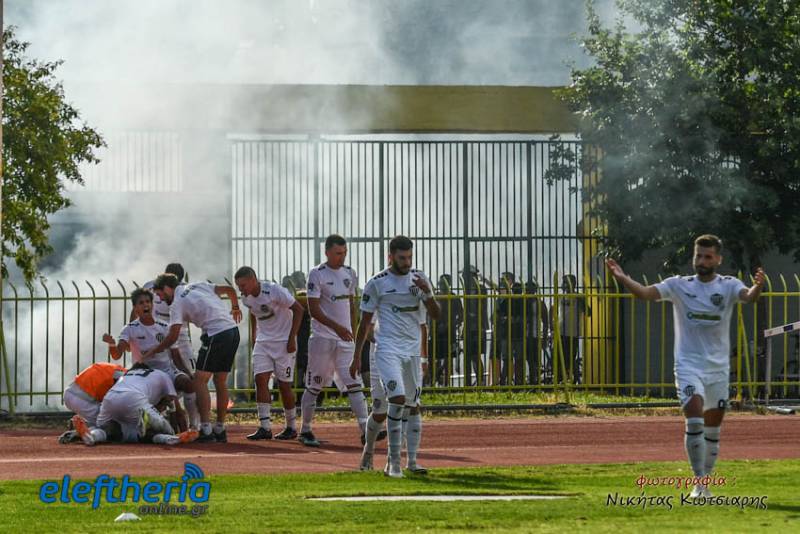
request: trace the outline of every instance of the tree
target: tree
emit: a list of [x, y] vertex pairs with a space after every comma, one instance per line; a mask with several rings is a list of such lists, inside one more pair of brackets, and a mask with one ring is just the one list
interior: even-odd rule
[[635, 261], [646, 249], [665, 249], [665, 268], [673, 268], [691, 255], [693, 237], [706, 232], [720, 235], [735, 266], [753, 270], [772, 249], [800, 258], [800, 2], [781, 0], [619, 0], [619, 8], [639, 29], [631, 33], [620, 18], [613, 28], [605, 28], [589, 4], [588, 33], [582, 44], [596, 62], [591, 68], [572, 71], [572, 84], [560, 94], [580, 118], [579, 134], [586, 148], [579, 155], [560, 147], [554, 154], [547, 179], [556, 180], [572, 175], [577, 162], [585, 172], [598, 172], [598, 183], [583, 190], [584, 198], [605, 223], [605, 235], [599, 235], [607, 252]]
[[81, 121], [78, 111], [65, 101], [62, 84], [55, 79], [54, 72], [62, 61], [42, 62], [25, 56], [29, 43], [17, 41], [12, 27], [3, 31], [4, 60], [3, 69], [4, 92], [3, 97], [3, 173], [2, 266], [3, 276], [8, 275], [6, 258], [12, 258], [28, 281], [36, 276], [38, 261], [51, 250], [48, 240], [48, 216], [70, 205], [69, 199], [64, 196], [64, 180], [84, 184], [78, 167], [84, 162], [98, 163], [95, 150], [105, 145], [100, 135]]

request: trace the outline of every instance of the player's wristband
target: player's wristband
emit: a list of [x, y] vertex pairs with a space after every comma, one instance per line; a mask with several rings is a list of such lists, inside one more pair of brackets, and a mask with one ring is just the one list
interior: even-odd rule
[[434, 296], [435, 295], [431, 292], [427, 292], [429, 293], [422, 293], [422, 300], [426, 302], [433, 298]]
[[428, 363], [429, 360], [428, 357], [422, 357], [420, 358], [421, 362], [422, 363]]

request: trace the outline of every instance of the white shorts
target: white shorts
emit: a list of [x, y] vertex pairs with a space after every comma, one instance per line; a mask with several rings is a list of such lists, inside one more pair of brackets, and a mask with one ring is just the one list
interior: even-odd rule
[[417, 406], [421, 389], [421, 373], [419, 356], [413, 355], [404, 355], [378, 351], [375, 356], [375, 363], [386, 395], [389, 399], [401, 395], [405, 397], [405, 405], [411, 407]]
[[110, 390], [103, 399], [96, 422], [96, 427], [101, 427], [112, 421], [119, 423], [121, 427], [124, 442], [138, 442], [140, 437], [138, 428], [140, 416], [140, 409], [151, 406], [146, 397], [138, 393], [125, 391], [121, 392]]
[[364, 386], [360, 375], [355, 379], [351, 378], [349, 370], [355, 348], [355, 343], [313, 336], [309, 339], [307, 373], [305, 379], [306, 388], [318, 390], [325, 387], [329, 387], [333, 382], [334, 375], [345, 383], [339, 384], [340, 390], [344, 386], [353, 385]]
[[255, 376], [264, 373], [272, 373], [276, 380], [284, 382], [292, 382], [294, 373], [296, 354], [287, 352], [285, 341], [256, 341], [252, 354], [253, 360], [253, 372]]
[[726, 409], [728, 404], [729, 394], [729, 381], [727, 377], [719, 374], [707, 375], [691, 369], [675, 369], [675, 381], [678, 397], [682, 406], [685, 406], [693, 395], [700, 395], [703, 399], [704, 411], [712, 409]]
[[80, 388], [80, 386], [73, 382], [65, 389], [63, 398], [65, 406], [71, 411], [78, 415], [86, 421], [89, 426], [95, 426], [100, 409], [101, 404], [94, 399], [90, 400], [90, 395]]
[[372, 412], [378, 414], [386, 414], [388, 411], [388, 399], [386, 395], [386, 392], [380, 379], [380, 375], [378, 371], [375, 356], [375, 350], [376, 346], [373, 342], [370, 347], [370, 385], [372, 401]]

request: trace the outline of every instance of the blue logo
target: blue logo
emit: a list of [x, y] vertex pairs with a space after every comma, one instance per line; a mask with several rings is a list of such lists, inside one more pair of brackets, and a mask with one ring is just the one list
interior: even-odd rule
[[113, 503], [122, 503], [127, 502], [152, 504], [161, 502], [166, 503], [174, 502], [181, 503], [205, 503], [209, 500], [211, 487], [209, 482], [204, 481], [204, 473], [198, 465], [186, 462], [184, 466], [184, 473], [179, 480], [164, 483], [151, 481], [141, 484], [131, 479], [130, 475], [125, 475], [120, 479], [102, 473], [92, 482], [81, 481], [73, 484], [70, 475], [65, 475], [60, 482], [51, 481], [43, 483], [39, 491], [39, 499], [46, 504], [52, 504], [56, 502], [84, 504], [91, 501], [93, 510], [98, 508], [102, 502]]

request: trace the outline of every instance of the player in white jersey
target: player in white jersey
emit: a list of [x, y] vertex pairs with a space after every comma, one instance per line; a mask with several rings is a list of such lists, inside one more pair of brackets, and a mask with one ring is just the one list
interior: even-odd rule
[[[126, 351], [131, 351], [134, 362], [143, 362], [151, 368], [161, 370], [170, 376], [178, 390], [190, 395], [195, 392], [191, 373], [176, 349], [169, 348], [146, 357], [142, 356], [158, 345], [166, 336], [169, 328], [167, 323], [156, 320], [153, 316], [153, 295], [147, 289], [139, 288], [132, 292], [131, 297], [135, 319], [125, 326], [119, 335], [119, 343], [107, 332], [102, 338], [109, 346], [109, 353], [114, 360], [120, 359]], [[176, 403], [176, 414], [178, 418], [180, 430], [187, 430], [186, 415], [180, 408]], [[190, 419], [197, 419], [197, 408], [194, 402], [186, 402]]]
[[[376, 337], [377, 348], [375, 358], [380, 378], [389, 398], [387, 428], [389, 436], [389, 461], [384, 471], [386, 475], [398, 478], [403, 476], [400, 461], [402, 441], [402, 424], [404, 408], [409, 407], [408, 433], [421, 431], [418, 400], [422, 385], [419, 358], [421, 339], [419, 324], [425, 320], [425, 310], [436, 321], [440, 314], [439, 306], [434, 299], [430, 282], [425, 274], [411, 268], [413, 256], [413, 242], [405, 236], [396, 236], [389, 243], [389, 257], [390, 267], [372, 277], [365, 286], [361, 301], [362, 314], [356, 341], [356, 354], [361, 354], [373, 314], [378, 312], [380, 327]], [[352, 361], [350, 370], [353, 375], [358, 370], [357, 361]]]
[[[238, 348], [240, 336], [237, 324], [242, 317], [236, 292], [232, 287], [202, 282], [189, 284], [178, 289], [180, 282], [174, 274], [164, 273], [155, 278], [154, 289], [159, 297], [170, 305], [170, 326], [168, 335], [154, 351], [162, 350], [176, 342], [184, 323], [191, 322], [202, 330], [202, 344], [198, 356], [194, 382], [201, 422], [199, 442], [228, 442], [224, 423], [227, 411], [228, 398], [227, 379]], [[216, 390], [216, 422], [212, 430], [210, 421], [210, 396], [207, 382], [213, 377]], [[231, 311], [222, 300], [220, 296], [228, 296], [231, 302]]]
[[311, 334], [308, 347], [308, 365], [305, 380], [305, 389], [302, 399], [302, 426], [299, 439], [304, 445], [316, 447], [321, 445], [312, 432], [312, 424], [317, 398], [322, 388], [332, 385], [334, 375], [343, 380], [353, 412], [357, 418], [363, 444], [368, 414], [361, 378], [350, 377], [349, 368], [354, 352], [353, 334], [356, 316], [355, 293], [359, 281], [354, 270], [344, 264], [347, 253], [347, 244], [344, 238], [338, 235], [331, 235], [326, 239], [325, 250], [327, 261], [312, 269], [308, 275], [307, 298], [311, 319]]
[[[359, 470], [368, 471], [373, 469], [373, 460], [375, 443], [386, 438], [386, 431], [382, 428], [388, 412], [388, 397], [381, 381], [375, 357], [377, 346], [375, 339], [375, 333], [379, 328], [378, 321], [378, 314], [373, 314], [372, 325], [368, 332], [367, 337], [371, 345], [369, 357], [370, 363], [370, 385], [372, 401], [372, 410], [368, 419], [366, 437]], [[408, 449], [408, 468], [417, 474], [424, 474], [428, 471], [416, 463], [416, 456], [421, 438], [421, 426], [417, 427], [411, 426], [417, 429], [412, 433], [410, 445]], [[418, 381], [419, 385], [427, 371], [428, 360], [427, 347], [427, 321], [420, 324], [421, 340], [419, 363], [420, 375]], [[403, 441], [407, 442], [407, 428], [410, 415], [410, 408], [406, 406], [403, 413]], [[353, 376], [359, 371], [356, 360], [349, 370]], [[418, 397], [418, 408], [421, 404]]]
[[[715, 273], [722, 261], [722, 242], [717, 236], [703, 234], [694, 241], [694, 276], [676, 276], [654, 285], [643, 286], [628, 276], [614, 260], [609, 259], [606, 263], [612, 275], [637, 297], [647, 300], [664, 300], [672, 302], [675, 328], [675, 379], [677, 391], [686, 419], [685, 444], [689, 461], [696, 478], [712, 474], [719, 450], [720, 428], [728, 400], [730, 344], [730, 318], [737, 302], [754, 302], [759, 298], [766, 276], [761, 268], [756, 269], [754, 286], [747, 288], [739, 279]], [[708, 488], [699, 483], [692, 490], [691, 497], [710, 496]]]
[[289, 291], [280, 285], [265, 281], [259, 281], [255, 272], [251, 267], [244, 266], [238, 269], [234, 277], [235, 282], [242, 295], [241, 301], [250, 311], [251, 341], [253, 345], [253, 369], [256, 386], [257, 407], [260, 425], [256, 431], [246, 437], [251, 440], [272, 439], [271, 424], [271, 407], [269, 385], [270, 377], [274, 375], [278, 383], [286, 421], [286, 428], [274, 438], [284, 440], [294, 439], [298, 436], [295, 427], [295, 397], [292, 388], [297, 347], [297, 336], [304, 314], [304, 307], [295, 300]]
[[[194, 357], [189, 330], [189, 323], [185, 322], [180, 331], [179, 337], [172, 348], [177, 350], [184, 362], [186, 368], [190, 371], [192, 376], [196, 369], [196, 361]], [[190, 427], [196, 429], [200, 426], [199, 411], [195, 408], [188, 408], [190, 404], [196, 406], [196, 393], [187, 393], [179, 390], [179, 395], [187, 406], [187, 410], [190, 414]], [[153, 304], [153, 316], [159, 321], [169, 324], [170, 318], [170, 309], [169, 304], [154, 293]], [[164, 272], [174, 274], [182, 282], [185, 276], [185, 271], [180, 263], [169, 263], [165, 268]], [[142, 287], [153, 291], [154, 279], [143, 284]], [[176, 290], [182, 290], [185, 284], [181, 282]], [[131, 312], [131, 321], [135, 320], [135, 311]]]
[[[180, 331], [178, 339], [173, 347], [177, 349], [187, 368], [193, 373], [196, 368], [196, 361], [194, 357], [189, 330], [189, 323], [185, 322]], [[154, 294], [153, 305], [153, 315], [158, 321], [169, 323], [170, 319], [170, 307], [168, 303], [160, 298], [157, 294]], [[170, 263], [165, 268], [164, 272], [174, 274], [178, 279], [180, 283], [176, 290], [182, 290], [185, 285], [183, 281], [185, 277], [185, 273], [184, 269], [180, 263]], [[142, 287], [153, 291], [155, 280], [151, 280], [143, 284]]]
[[172, 378], [161, 370], [149, 368], [145, 363], [140, 362], [133, 365], [115, 384], [104, 397], [97, 419], [96, 427], [90, 427], [78, 415], [73, 418], [74, 426], [86, 445], [93, 445], [108, 440], [106, 429], [111, 422], [120, 424], [123, 442], [135, 442], [150, 440], [154, 443], [172, 445], [194, 441], [198, 434], [194, 429], [175, 435], [170, 425], [160, 412], [163, 407], [177, 398]]

